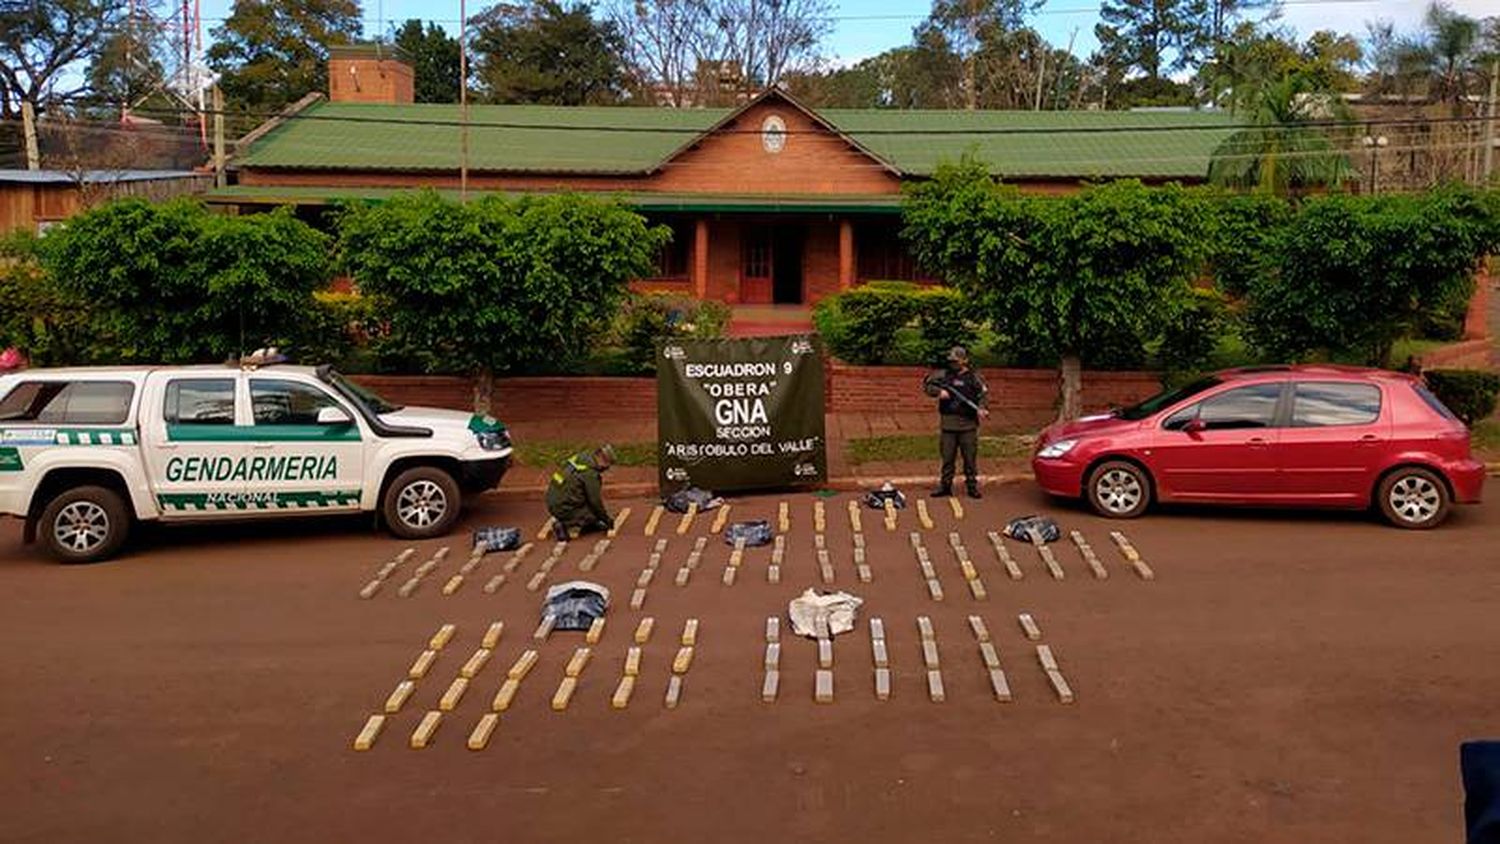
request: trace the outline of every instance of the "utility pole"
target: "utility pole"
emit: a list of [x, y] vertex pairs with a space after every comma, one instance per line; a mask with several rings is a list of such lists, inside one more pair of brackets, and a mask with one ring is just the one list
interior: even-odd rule
[[213, 141], [215, 184], [215, 188], [223, 188], [227, 185], [225, 145], [224, 112], [222, 91], [216, 83], [212, 88], [213, 122]]
[[1034, 111], [1040, 111], [1041, 105], [1043, 87], [1046, 70], [1047, 51], [1045, 41], [1039, 37], [1039, 49], [1040, 57], [1034, 101]]
[[1489, 86], [1484, 136], [1484, 145], [1482, 157], [1481, 183], [1487, 183], [1493, 178], [1494, 149], [1496, 138], [1497, 104], [1497, 82], [1500, 82], [1500, 59], [1496, 59], [1492, 64]]
[[460, 0], [460, 32], [459, 36], [460, 56], [460, 94], [461, 116], [460, 139], [460, 201], [466, 203], [468, 190], [469, 124], [469, 111], [467, 93], [467, 48], [466, 43], [467, 27], [466, 0]]
[[40, 170], [40, 158], [37, 139], [36, 125], [34, 108], [31, 100], [21, 99], [21, 110], [26, 158], [28, 170]]

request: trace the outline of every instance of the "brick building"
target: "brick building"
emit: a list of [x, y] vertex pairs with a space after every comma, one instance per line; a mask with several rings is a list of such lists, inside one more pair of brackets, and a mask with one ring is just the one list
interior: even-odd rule
[[[928, 177], [941, 163], [972, 154], [1002, 178], [1035, 192], [1064, 192], [1089, 179], [1136, 177], [1152, 182], [1204, 180], [1213, 148], [1231, 132], [1224, 114], [1175, 111], [1063, 112], [812, 110], [778, 89], [767, 91], [730, 110], [635, 107], [471, 106], [467, 129], [468, 191], [513, 193], [566, 190], [614, 197], [674, 231], [674, 242], [661, 254], [657, 274], [636, 286], [747, 305], [802, 305], [866, 281], [921, 278], [897, 236], [902, 185]], [[329, 98], [313, 97], [245, 138], [230, 161], [232, 184], [211, 193], [209, 201], [248, 209], [283, 204], [315, 206], [346, 198], [377, 198], [424, 186], [457, 195], [464, 134], [459, 106], [413, 104], [410, 69], [390, 53], [366, 47], [335, 50], [331, 58]]]

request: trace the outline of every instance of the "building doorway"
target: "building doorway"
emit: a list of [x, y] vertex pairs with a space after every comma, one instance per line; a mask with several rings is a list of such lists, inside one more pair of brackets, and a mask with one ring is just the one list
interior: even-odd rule
[[801, 304], [803, 300], [803, 233], [802, 226], [782, 225], [775, 228], [773, 234], [773, 273], [772, 300], [774, 304]]
[[746, 225], [742, 231], [742, 249], [740, 301], [744, 304], [799, 304], [803, 302], [803, 250], [804, 234], [801, 225]]

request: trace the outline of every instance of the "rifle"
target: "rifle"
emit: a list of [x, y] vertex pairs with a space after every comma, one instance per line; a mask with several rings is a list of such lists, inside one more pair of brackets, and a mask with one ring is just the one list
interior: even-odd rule
[[977, 415], [981, 417], [985, 416], [987, 412], [976, 403], [949, 383], [944, 382], [942, 386], [951, 396], [955, 397], [975, 411]]

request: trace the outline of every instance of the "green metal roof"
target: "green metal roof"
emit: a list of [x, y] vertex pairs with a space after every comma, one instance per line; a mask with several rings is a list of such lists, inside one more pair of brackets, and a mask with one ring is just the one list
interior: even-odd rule
[[[1204, 178], [1213, 148], [1232, 132], [1230, 117], [1222, 113], [1161, 111], [1087, 111], [1063, 112], [869, 110], [829, 109], [813, 113], [903, 175], [928, 176], [940, 163], [973, 154], [1001, 177], [1084, 179], [1096, 177]], [[470, 108], [469, 159], [471, 172], [637, 175], [648, 174], [734, 112], [730, 110], [627, 107], [475, 106]], [[239, 167], [343, 170], [456, 171], [460, 157], [459, 106], [434, 104], [400, 105], [320, 102], [273, 129], [237, 157]]]
[[[469, 163], [471, 171], [560, 173], [633, 174], [645, 173], [728, 114], [726, 110], [537, 106], [470, 106]], [[313, 105], [268, 133], [237, 159], [239, 166], [265, 168], [457, 171], [461, 157], [460, 106], [445, 104], [389, 105], [321, 102]], [[596, 131], [578, 131], [576, 127], [592, 127]]]
[[818, 113], [870, 151], [909, 175], [930, 175], [939, 164], [972, 154], [1002, 178], [1024, 177], [1079, 178], [1108, 177], [1205, 178], [1213, 149], [1234, 131], [1227, 113], [1175, 111], [986, 111], [862, 110], [830, 109]]
[[[633, 192], [585, 192], [584, 195], [613, 200], [642, 211], [731, 213], [744, 212], [774, 212], [860, 214], [891, 214], [900, 212], [901, 200], [900, 195], [761, 195]], [[381, 200], [412, 189], [382, 187], [261, 186], [237, 185], [211, 190], [205, 194], [206, 201], [217, 204], [322, 205], [345, 200]], [[514, 197], [526, 195], [520, 192], [471, 190], [470, 197], [492, 194]], [[437, 193], [456, 200], [460, 193], [455, 189], [442, 189]]]

